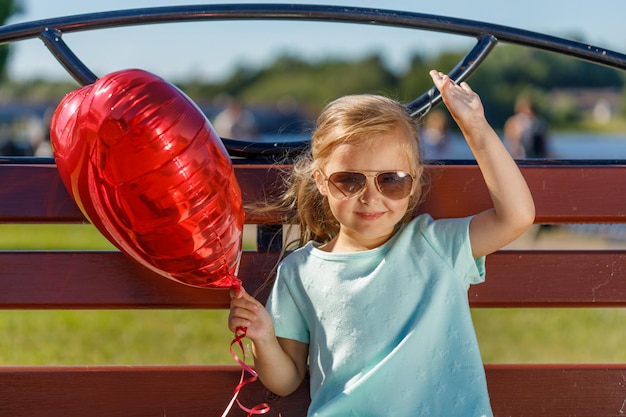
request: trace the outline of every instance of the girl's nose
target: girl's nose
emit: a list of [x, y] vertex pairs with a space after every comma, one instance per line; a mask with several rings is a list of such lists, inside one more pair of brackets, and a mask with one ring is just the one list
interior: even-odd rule
[[368, 203], [372, 200], [376, 198], [380, 197], [380, 193], [377, 188], [375, 184], [375, 178], [368, 177], [364, 189], [359, 197], [359, 201], [363, 203]]

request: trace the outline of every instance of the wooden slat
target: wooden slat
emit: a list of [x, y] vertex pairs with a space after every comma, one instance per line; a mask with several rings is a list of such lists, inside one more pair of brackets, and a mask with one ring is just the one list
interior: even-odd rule
[[[188, 286], [161, 276], [140, 265], [121, 253], [112, 252], [0, 252], [0, 308], [52, 309], [63, 308], [103, 309], [114, 308], [228, 308], [230, 299], [226, 290], [205, 289]], [[241, 275], [248, 277], [245, 288], [252, 293], [262, 282], [263, 271], [270, 271], [277, 259], [277, 253], [263, 254], [245, 252], [242, 258]]]
[[619, 416], [626, 414], [626, 364], [596, 364], [590, 365], [572, 364], [558, 365], [486, 365], [487, 377], [494, 415], [498, 417], [510, 416], [521, 417], [559, 417], [584, 416], [588, 417]]
[[487, 275], [485, 283], [471, 287], [469, 297], [473, 307], [579, 307], [626, 306], [626, 251], [617, 250], [591, 251], [564, 251], [560, 250], [534, 251], [501, 251], [487, 257]]
[[[577, 165], [522, 165], [521, 169], [529, 184], [536, 202], [538, 223], [599, 222], [626, 222], [626, 193], [616, 192], [626, 187], [626, 165], [605, 166]], [[63, 187], [54, 165], [0, 165], [0, 222], [84, 222], [83, 218]], [[428, 170], [432, 177], [432, 189], [426, 202], [422, 205], [421, 210], [431, 213], [435, 217], [459, 217], [475, 213], [491, 205], [478, 168], [473, 165], [446, 165], [442, 166], [429, 166]], [[274, 187], [279, 174], [279, 168], [262, 165], [235, 164], [236, 174], [243, 193], [245, 204], [256, 201], [263, 195], [271, 195], [276, 192]], [[249, 223], [277, 222], [277, 218], [259, 218], [249, 214], [245, 220]]]
[[[0, 252], [0, 308], [229, 308], [227, 291], [192, 288], [167, 279], [147, 270], [119, 252]], [[501, 251], [487, 257], [487, 278], [485, 283], [471, 287], [469, 296], [472, 307], [522, 307], [555, 306], [570, 307], [626, 306], [626, 251]], [[244, 252], [240, 274], [246, 288], [251, 293], [257, 290], [277, 260], [277, 253]], [[268, 291], [258, 297], [264, 301]]]
[[23, 222], [43, 222], [48, 223], [85, 222], [84, 217], [68, 193], [61, 180], [55, 165], [0, 165], [0, 223]]
[[[54, 367], [0, 368], [0, 412], [1, 416], [24, 417], [47, 417], [88, 416], [92, 417], [217, 416], [221, 415], [231, 397], [240, 375], [238, 366], [184, 366], [156, 367], [144, 366], [140, 367]], [[486, 365], [487, 378], [495, 416], [540, 417], [588, 416], [598, 417], [618, 416], [626, 413], [626, 365], [599, 364], [589, 365], [508, 365]], [[286, 398], [277, 398], [255, 383], [245, 387], [240, 397], [245, 405], [254, 405], [267, 401], [272, 409], [268, 416], [303, 416], [308, 403], [308, 391], [305, 383], [296, 394]], [[235, 406], [230, 415], [241, 416], [246, 415]]]
[[[242, 372], [238, 366], [163, 366], [119, 367], [35, 367], [25, 368], [3, 367], [0, 371], [0, 416], [15, 417], [57, 417], [78, 416], [101, 417], [220, 417], [228, 405]], [[303, 416], [309, 402], [308, 390], [305, 385], [294, 395], [287, 398], [280, 398], [267, 391], [258, 382], [244, 386], [239, 397], [242, 404], [250, 407], [266, 401], [272, 407], [268, 416]], [[246, 416], [235, 403], [228, 417]]]
[[[532, 192], [535, 202], [537, 223], [561, 223], [594, 222], [615, 223], [626, 222], [626, 193], [615, 192], [626, 186], [626, 166], [622, 165], [601, 166], [585, 165], [522, 165], [520, 168]], [[433, 187], [426, 202], [420, 207], [420, 211], [431, 213], [435, 217], [461, 217], [479, 212], [491, 206], [486, 187], [477, 166], [449, 165], [429, 168], [433, 179]]]

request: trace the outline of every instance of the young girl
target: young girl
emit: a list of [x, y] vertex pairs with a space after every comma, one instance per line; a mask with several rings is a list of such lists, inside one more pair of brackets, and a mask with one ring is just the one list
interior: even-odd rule
[[280, 265], [266, 309], [243, 289], [231, 292], [230, 330], [245, 326], [252, 343], [255, 368], [264, 386], [282, 397], [295, 391], [310, 371], [311, 416], [464, 416], [492, 416], [483, 366], [471, 320], [467, 296], [469, 285], [484, 281], [484, 257], [519, 237], [534, 221], [534, 202], [523, 177], [496, 133], [487, 123], [480, 99], [465, 82], [457, 85], [446, 75], [432, 70], [431, 76], [446, 105], [464, 135], [481, 170], [493, 202], [493, 208], [467, 218], [433, 220], [428, 214], [411, 219], [425, 187], [415, 123], [401, 104], [383, 97], [368, 95], [347, 96], [329, 104], [320, 117], [312, 138], [310, 155], [295, 165], [292, 185], [284, 200], [298, 207], [302, 246], [286, 257]]

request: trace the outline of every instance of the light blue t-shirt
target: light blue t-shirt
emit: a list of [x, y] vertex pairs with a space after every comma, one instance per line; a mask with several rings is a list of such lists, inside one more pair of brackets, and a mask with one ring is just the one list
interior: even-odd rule
[[434, 220], [429, 215], [421, 215], [402, 228], [385, 244], [373, 250], [350, 253], [330, 253], [319, 250], [311, 242], [287, 256], [281, 264], [267, 306], [273, 318], [277, 336], [309, 344], [309, 365], [311, 380], [311, 403], [308, 416], [411, 417], [424, 416], [469, 417], [492, 416], [483, 366], [471, 318], [467, 294], [469, 285], [483, 281], [485, 258], [473, 260], [469, 239], [469, 218]]

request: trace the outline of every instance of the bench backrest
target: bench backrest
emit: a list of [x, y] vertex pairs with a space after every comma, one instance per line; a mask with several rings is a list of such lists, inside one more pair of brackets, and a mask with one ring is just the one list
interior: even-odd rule
[[[0, 416], [197, 416], [222, 415], [240, 375], [239, 366], [173, 366], [3, 367], [0, 371]], [[227, 309], [229, 303], [227, 291], [197, 289], [162, 278], [117, 251], [0, 251], [0, 309], [77, 309], [140, 308]], [[622, 307], [626, 305], [626, 252], [619, 250], [506, 250], [487, 257], [487, 281], [469, 290], [472, 307]], [[558, 416], [573, 415], [613, 416], [626, 413], [626, 364], [541, 364], [487, 365], [487, 376], [495, 414], [499, 416]], [[520, 165], [536, 201], [537, 223], [620, 223], [626, 221], [626, 194], [617, 191], [626, 187], [626, 164], [596, 165], [567, 163], [547, 164], [527, 162]], [[21, 164], [14, 160], [0, 165], [0, 223], [81, 223], [85, 219], [66, 191], [53, 163]], [[477, 165], [462, 164], [428, 166], [433, 187], [421, 209], [438, 218], [466, 216], [490, 206], [490, 202]], [[281, 167], [238, 161], [234, 166], [246, 204], [275, 189]], [[241, 393], [242, 400], [249, 404], [267, 401], [272, 407], [269, 415], [286, 417], [304, 415], [308, 402], [307, 384], [289, 398], [277, 398], [255, 382]], [[277, 252], [260, 249], [243, 253], [240, 276], [250, 293], [260, 285], [277, 260]], [[249, 212], [245, 221], [251, 224], [274, 225], [279, 221], [277, 216], [257, 218]], [[246, 415], [235, 406], [230, 415]]]

